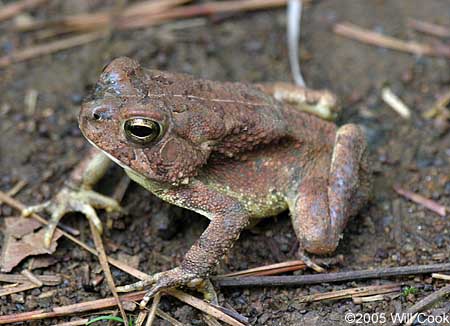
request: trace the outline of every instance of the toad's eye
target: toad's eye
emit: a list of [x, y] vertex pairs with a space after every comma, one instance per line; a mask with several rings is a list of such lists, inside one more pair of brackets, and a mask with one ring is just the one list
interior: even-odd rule
[[146, 144], [154, 141], [162, 135], [163, 129], [161, 125], [157, 122], [149, 119], [143, 118], [131, 118], [133, 119], [126, 120], [123, 126], [124, 131], [127, 139], [135, 143], [140, 144]]

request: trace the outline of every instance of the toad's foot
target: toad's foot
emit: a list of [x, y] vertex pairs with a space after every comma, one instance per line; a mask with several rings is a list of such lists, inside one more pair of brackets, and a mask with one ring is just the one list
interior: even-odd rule
[[327, 271], [322, 267], [313, 261], [303, 250], [299, 250], [298, 252], [298, 256], [300, 260], [302, 260], [305, 264], [306, 266], [319, 273], [323, 273]]
[[72, 189], [66, 186], [51, 200], [38, 205], [28, 207], [22, 211], [22, 216], [29, 216], [33, 213], [44, 211], [51, 213], [51, 217], [48, 224], [44, 237], [45, 246], [49, 247], [58, 223], [65, 214], [71, 212], [80, 212], [86, 216], [92, 222], [101, 233], [103, 229], [102, 224], [96, 213], [95, 208], [104, 209], [108, 212], [118, 211], [122, 210], [116, 200], [98, 193], [94, 191], [86, 189]]
[[150, 290], [146, 293], [140, 303], [140, 308], [143, 309], [154, 295], [163, 290], [183, 286], [187, 286], [196, 289], [203, 294], [205, 300], [214, 304], [217, 304], [217, 295], [210, 281], [199, 277], [196, 274], [187, 272], [178, 267], [168, 271], [157, 273], [147, 279], [128, 285], [117, 287], [117, 292], [128, 292], [141, 290], [148, 286], [152, 286]]
[[259, 84], [258, 86], [264, 91], [272, 96], [277, 100], [295, 106], [301, 111], [310, 113], [319, 117], [325, 120], [335, 120], [340, 110], [340, 108], [336, 96], [327, 90], [315, 90], [292, 84], [280, 82], [269, 84]]

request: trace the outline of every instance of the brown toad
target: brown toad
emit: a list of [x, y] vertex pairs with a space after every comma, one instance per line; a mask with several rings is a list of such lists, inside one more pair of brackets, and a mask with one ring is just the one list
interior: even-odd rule
[[[316, 91], [287, 84], [264, 85], [260, 84], [226, 83], [195, 79], [186, 75], [144, 69], [136, 62], [128, 58], [119, 58], [110, 63], [103, 71], [92, 95], [85, 100], [78, 120], [83, 134], [91, 143], [124, 168], [132, 179], [165, 201], [194, 211], [210, 219], [210, 224], [199, 239], [186, 254], [180, 267], [160, 273], [139, 285], [154, 284], [146, 300], [159, 290], [207, 278], [219, 260], [238, 238], [240, 233], [253, 220], [275, 215], [288, 209], [301, 249], [316, 254], [326, 254], [334, 251], [350, 216], [355, 215], [367, 200], [370, 185], [365, 136], [358, 125], [348, 124], [338, 128], [332, 123], [319, 118], [335, 105], [335, 97], [325, 91]], [[89, 189], [102, 176], [108, 164], [104, 156], [92, 151], [87, 159], [72, 175], [72, 183], [82, 190], [64, 204], [60, 203], [52, 219], [53, 228], [66, 209], [80, 210], [100, 225], [92, 206], [117, 209], [117, 204]]]

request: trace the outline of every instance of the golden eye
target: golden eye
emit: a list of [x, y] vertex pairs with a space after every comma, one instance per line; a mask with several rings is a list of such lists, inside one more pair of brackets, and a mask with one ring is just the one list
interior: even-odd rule
[[131, 118], [133, 119], [126, 120], [123, 127], [125, 132], [126, 138], [133, 142], [140, 144], [146, 144], [155, 140], [162, 135], [163, 129], [161, 125], [157, 122], [149, 119], [143, 118]]

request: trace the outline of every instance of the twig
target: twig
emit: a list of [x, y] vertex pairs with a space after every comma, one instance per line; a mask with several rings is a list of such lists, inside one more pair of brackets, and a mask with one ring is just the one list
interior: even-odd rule
[[130, 183], [130, 179], [127, 175], [123, 175], [119, 182], [116, 186], [114, 192], [112, 196], [117, 202], [121, 202], [123, 198]]
[[363, 297], [352, 297], [352, 300], [354, 304], [360, 304], [370, 302], [381, 301], [386, 300], [386, 296], [382, 294], [378, 294], [378, 295], [367, 296]]
[[424, 44], [412, 41], [405, 41], [392, 37], [383, 35], [379, 33], [366, 29], [357, 26], [347, 22], [336, 24], [333, 29], [336, 34], [362, 42], [368, 44], [419, 55], [426, 55], [450, 58], [450, 47], [443, 44], [437, 45]]
[[408, 26], [416, 30], [417, 31], [439, 37], [450, 37], [450, 27], [445, 26], [432, 23], [415, 19], [411, 18], [408, 18]]
[[43, 3], [49, 1], [47, 0], [24, 0], [20, 1], [16, 1], [7, 5], [0, 7], [0, 22], [13, 17], [17, 15], [26, 10], [33, 9], [33, 8], [38, 6]]
[[24, 180], [20, 180], [7, 192], [9, 196], [14, 196], [22, 190], [27, 184], [28, 183]]
[[94, 223], [89, 219], [89, 224], [96, 249], [97, 249], [99, 261], [106, 278], [108, 286], [110, 289], [115, 299], [121, 315], [125, 326], [129, 326], [128, 319], [122, 304], [117, 293], [113, 277], [112, 276], [108, 262], [106, 253], [103, 244], [101, 237]]
[[450, 114], [450, 111], [446, 109], [448, 108], [447, 107], [450, 103], [450, 90], [438, 98], [432, 108], [423, 113], [423, 117], [427, 119], [430, 119], [435, 118], [442, 115]]
[[26, 92], [24, 99], [24, 104], [25, 108], [24, 109], [27, 115], [31, 116], [35, 114], [37, 101], [39, 95], [38, 91], [34, 89], [31, 89]]
[[240, 314], [236, 311], [232, 309], [216, 305], [211, 303], [212, 306], [223, 312], [229, 316], [243, 323], [244, 324], [248, 324], [249, 322], [248, 318]]
[[[148, 275], [127, 265], [120, 261], [112, 258], [108, 256], [108, 262], [119, 269], [139, 279], [143, 279], [148, 278]], [[21, 203], [3, 192], [0, 191], [0, 200], [6, 204], [22, 212], [26, 207]], [[95, 250], [76, 238], [64, 231], [58, 228], [62, 235], [89, 252], [94, 255], [98, 255]], [[34, 213], [30, 216], [46, 226], [49, 223], [39, 215]]]
[[[7, 195], [13, 197], [19, 192], [26, 186], [27, 182], [23, 180], [19, 180], [9, 191], [8, 189]], [[1, 200], [0, 199], [0, 205], [4, 203]]]
[[160, 293], [157, 293], [153, 299], [152, 305], [149, 312], [147, 321], [145, 326], [152, 326], [155, 318], [158, 305], [160, 301], [161, 296]]
[[318, 293], [304, 296], [299, 299], [300, 302], [313, 302], [325, 300], [332, 300], [350, 298], [357, 297], [370, 296], [380, 294], [384, 294], [398, 291], [402, 290], [400, 284], [390, 284], [386, 285], [380, 285], [361, 287], [347, 289], [335, 291], [331, 291], [326, 293]]
[[289, 59], [291, 68], [291, 72], [294, 80], [296, 84], [305, 87], [305, 82], [301, 72], [299, 58], [299, 50], [301, 25], [302, 5], [302, 0], [289, 0], [287, 8], [287, 35], [288, 45]]
[[[102, 299], [74, 304], [61, 307], [53, 307], [50, 312], [46, 309], [41, 309], [33, 311], [9, 315], [0, 316], [0, 325], [26, 321], [60, 317], [77, 313], [83, 313], [94, 310], [98, 310], [116, 306], [116, 301], [114, 297], [111, 297]], [[131, 293], [120, 297], [121, 302], [133, 302], [139, 300], [141, 300], [145, 293], [145, 291], [138, 291], [140, 292]]]
[[148, 310], [146, 309], [141, 309], [139, 313], [135, 320], [134, 319], [134, 324], [137, 326], [142, 326], [144, 322], [147, 317], [148, 313]]
[[447, 281], [450, 281], [450, 275], [438, 273], [434, 273], [430, 276], [432, 276], [432, 278], [445, 280]]
[[41, 287], [44, 283], [34, 275], [28, 270], [23, 270], [21, 273], [24, 279], [24, 281], [20, 283], [22, 284], [17, 283], [5, 286], [2, 288], [0, 288], [0, 296], [2, 296], [16, 293], [26, 291], [32, 289]]
[[410, 119], [411, 115], [411, 111], [401, 99], [394, 93], [393, 93], [391, 89], [385, 86], [382, 90], [382, 97], [383, 101], [387, 104], [404, 119]]
[[[407, 326], [411, 326], [414, 322], [418, 315], [418, 313], [414, 313], [416, 314], [413, 314], [409, 320], [408, 319], [404, 325]], [[397, 325], [400, 323], [398, 322], [393, 325]]]
[[163, 292], [168, 294], [176, 298], [181, 301], [186, 303], [214, 317], [217, 319], [227, 323], [227, 324], [235, 326], [243, 326], [245, 325], [214, 307], [204, 301], [199, 299], [195, 297], [174, 289], [170, 289], [168, 290], [164, 290]]
[[185, 326], [185, 325], [175, 319], [163, 311], [157, 308], [156, 315], [163, 319], [167, 321], [174, 326]]
[[295, 286], [307, 284], [314, 284], [332, 282], [337, 282], [378, 278], [395, 277], [409, 275], [426, 274], [436, 272], [445, 272], [450, 271], [450, 263], [440, 264], [421, 265], [394, 267], [381, 268], [346, 272], [328, 273], [308, 275], [278, 276], [244, 277], [217, 277], [213, 278], [214, 283], [219, 286], [223, 287], [262, 286]]
[[422, 196], [422, 195], [417, 194], [404, 189], [397, 185], [394, 185], [393, 188], [397, 193], [414, 202], [421, 205], [438, 214], [443, 217], [447, 216], [446, 215], [446, 207], [432, 200]]
[[282, 6], [286, 4], [287, 0], [233, 0], [231, 1], [219, 1], [221, 2], [212, 1], [196, 5], [191, 5], [173, 8], [174, 9], [159, 14], [148, 16], [145, 15], [133, 17], [132, 19], [124, 19], [118, 26], [119, 29], [127, 29], [142, 28], [152, 26], [176, 19], [180, 19], [189, 18], [197, 16], [208, 16], [216, 14], [221, 14], [235, 12], [239, 12], [259, 10]]
[[59, 323], [54, 326], [79, 326], [86, 325], [89, 321], [89, 319], [87, 318], [83, 319], [80, 319], [68, 322]]
[[28, 279], [28, 281], [34, 284], [38, 287], [41, 287], [43, 284], [44, 283], [40, 280], [33, 274], [28, 270], [24, 270], [20, 273]]
[[[1, 274], [0, 272], [0, 282], [13, 283], [23, 283], [29, 281], [29, 280], [26, 276], [18, 274]], [[61, 277], [57, 275], [38, 275], [36, 276], [35, 276], [42, 284], [48, 286], [52, 286], [57, 285], [61, 283]]]
[[0, 68], [4, 68], [8, 66], [13, 63], [29, 60], [40, 56], [53, 53], [64, 50], [70, 48], [82, 45], [96, 40], [105, 36], [107, 34], [103, 31], [99, 32], [88, 33], [67, 38], [51, 42], [45, 44], [32, 46], [12, 53], [6, 56], [0, 57]]
[[223, 1], [219, 2], [213, 1], [197, 5], [177, 6], [190, 1], [184, 0], [163, 0], [159, 1], [146, 1], [132, 5], [127, 8], [120, 14], [115, 16], [113, 22], [111, 12], [103, 12], [91, 14], [84, 14], [66, 17], [52, 21], [40, 22], [34, 22], [21, 26], [15, 28], [20, 31], [26, 31], [47, 28], [53, 28], [58, 31], [72, 32], [108, 28], [112, 24], [112, 28], [121, 29], [131, 29], [148, 27], [164, 23], [172, 20], [225, 13], [266, 9], [268, 8], [282, 6], [286, 4], [287, 0], [245, 0]]
[[305, 264], [302, 260], [296, 260], [294, 261], [290, 261], [279, 263], [258, 267], [240, 271], [220, 275], [220, 277], [248, 276], [255, 276], [274, 275], [286, 272], [300, 270], [307, 268]]
[[222, 324], [212, 317], [208, 315], [204, 315], [202, 319], [207, 326], [221, 326]]
[[29, 282], [25, 282], [21, 284], [13, 287], [7, 286], [9, 287], [6, 287], [0, 288], [0, 296], [3, 296], [12, 294], [20, 292], [27, 291], [33, 289], [40, 287], [39, 286], [33, 283]]
[[165, 23], [162, 30], [166, 32], [181, 30], [183, 30], [204, 26], [206, 25], [208, 21], [207, 18], [203, 17], [200, 17], [196, 18], [191, 18]]
[[65, 231], [74, 236], [78, 236], [80, 235], [80, 231], [79, 230], [72, 227], [61, 222], [58, 224], [59, 228], [60, 228]]
[[149, 17], [162, 12], [171, 8], [191, 1], [192, 0], [153, 0], [149, 1], [142, 1], [131, 5], [124, 9], [123, 12], [119, 13], [108, 11], [104, 11], [93, 13], [74, 15], [64, 17], [51, 20], [41, 21], [32, 21], [15, 27], [15, 31], [30, 31], [40, 29], [54, 29], [58, 32], [83, 32], [101, 29], [109, 28], [111, 24], [116, 25], [123, 19], [130, 18], [137, 16], [145, 16]]
[[448, 285], [427, 296], [421, 300], [416, 303], [405, 311], [405, 314], [414, 314], [423, 310], [427, 307], [433, 304], [442, 299], [446, 296], [450, 294], [450, 285]]

